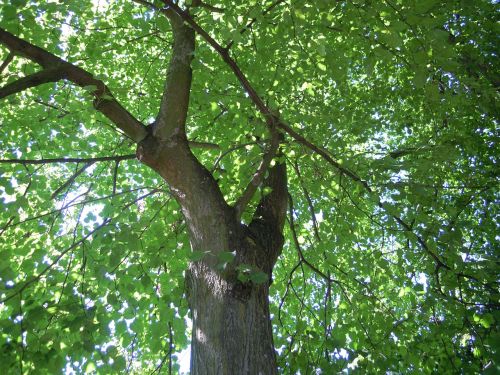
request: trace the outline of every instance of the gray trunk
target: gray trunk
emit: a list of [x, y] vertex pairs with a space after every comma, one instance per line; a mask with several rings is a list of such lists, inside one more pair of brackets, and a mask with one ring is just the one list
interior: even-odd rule
[[[266, 184], [274, 186], [274, 191], [262, 199], [255, 212], [254, 218], [248, 227], [235, 218], [235, 211], [230, 207], [222, 207], [212, 206], [209, 212], [218, 214], [206, 216], [201, 220], [196, 219], [192, 213], [185, 212], [189, 228], [191, 243], [194, 250], [208, 252], [202, 260], [192, 263], [187, 273], [187, 292], [192, 315], [193, 327], [191, 349], [191, 375], [198, 375], [252, 375], [256, 374], [268, 375], [277, 374], [277, 368], [269, 309], [269, 289], [272, 271], [283, 246], [282, 230], [286, 205], [286, 187], [282, 183], [286, 181], [285, 166], [278, 165], [270, 171]], [[249, 266], [257, 272], [265, 273], [267, 278], [263, 283], [243, 282], [238, 278], [242, 265]], [[221, 250], [235, 253], [235, 258], [222, 269], [219, 255]], [[207, 204], [206, 196], [203, 201]]]
[[189, 278], [190, 292], [189, 297], [193, 323], [193, 329], [191, 347], [191, 375], [205, 375], [260, 374], [264, 375], [277, 373], [268, 301], [269, 293], [269, 286], [268, 282], [258, 285], [248, 285], [223, 279], [202, 262], [191, 265]]

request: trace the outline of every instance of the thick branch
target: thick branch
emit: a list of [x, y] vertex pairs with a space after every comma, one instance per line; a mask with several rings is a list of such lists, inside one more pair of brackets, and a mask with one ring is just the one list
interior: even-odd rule
[[[282, 234], [286, 215], [288, 200], [287, 173], [285, 160], [276, 160], [276, 164], [268, 169], [268, 174], [263, 183], [263, 187], [271, 189], [263, 195], [258, 204], [253, 217], [250, 228], [254, 222], [263, 222], [267, 228], [271, 229], [277, 233]], [[279, 149], [276, 153], [278, 157], [282, 157], [282, 153]], [[279, 134], [279, 140], [282, 141], [283, 135]]]
[[[281, 129], [290, 135], [294, 140], [310, 149], [319, 155], [341, 173], [346, 175], [359, 184], [369, 193], [373, 193], [373, 191], [366, 181], [362, 179], [356, 174], [343, 166], [337, 161], [325, 150], [317, 146], [299, 134], [272, 112], [255, 90], [234, 60], [230, 56], [228, 50], [215, 41], [205, 30], [200, 27], [188, 13], [184, 11], [171, 0], [163, 0], [163, 2], [176, 12], [187, 23], [217, 52], [230, 68], [236, 76], [248, 95], [265, 118], [269, 126], [275, 126]], [[438, 266], [450, 269], [428, 247], [423, 239], [417, 235], [417, 240], [423, 250], [431, 256]], [[413, 232], [410, 226], [397, 216], [387, 213], [392, 217], [406, 230]], [[377, 205], [387, 212], [379, 198]]]
[[175, 135], [185, 138], [185, 124], [188, 110], [192, 76], [191, 62], [194, 56], [195, 42], [195, 34], [192, 28], [184, 24], [182, 18], [170, 11], [166, 10], [162, 11], [168, 17], [172, 26], [174, 41], [172, 55], [170, 61], [163, 95], [159, 111], [153, 129], [153, 135], [160, 140], [166, 140]]
[[64, 74], [63, 70], [56, 67], [54, 68], [43, 70], [22, 78], [10, 83], [5, 86], [0, 88], [0, 99], [16, 93], [18, 93], [27, 89], [41, 85], [45, 83], [56, 82], [64, 78]]
[[245, 91], [265, 118], [269, 126], [276, 126], [280, 128], [290, 135], [294, 139], [320, 155], [328, 162], [341, 172], [345, 174], [354, 180], [360, 183], [366, 188], [371, 191], [367, 183], [354, 173], [341, 165], [336, 161], [324, 150], [315, 145], [296, 132], [287, 124], [280, 119], [276, 115], [264, 102], [250, 83], [233, 58], [231, 58], [227, 49], [223, 47], [216, 41], [203, 29], [198, 25], [190, 15], [179, 7], [171, 0], [162, 0], [172, 9], [201, 36], [202, 36], [213, 49], [217, 51], [224, 61], [231, 69], [238, 79]]
[[[64, 60], [41, 48], [27, 42], [0, 28], [0, 42], [16, 54], [24, 57], [40, 65], [45, 69], [42, 72], [26, 77], [14, 83], [19, 85], [24, 84], [26, 88], [36, 86], [33, 81], [33, 76], [38, 79], [42, 78], [55, 80], [57, 73], [46, 73], [57, 69], [60, 79], [66, 79], [81, 87], [91, 87], [94, 98], [94, 107], [109, 119], [129, 137], [136, 142], [142, 141], [147, 134], [145, 126], [120, 105], [117, 100], [113, 97], [108, 87], [100, 80], [94, 78], [92, 74]], [[13, 84], [9, 84], [1, 90], [4, 90]], [[15, 91], [11, 88], [12, 94], [21, 90]]]
[[253, 197], [258, 188], [261, 184], [274, 156], [275, 156], [279, 146], [279, 135], [276, 129], [272, 129], [272, 138], [270, 144], [268, 148], [265, 152], [262, 159], [261, 163], [243, 193], [237, 201], [235, 205], [236, 217], [238, 221], [246, 207]]
[[173, 10], [194, 30], [207, 41], [212, 48], [216, 50], [237, 77], [247, 93], [259, 110], [264, 116], [269, 124], [274, 124], [274, 121], [272, 112], [266, 105], [251, 85], [234, 60], [231, 58], [227, 49], [223, 47], [216, 41], [203, 29], [197, 24], [191, 16], [171, 0], [162, 0], [166, 5]]

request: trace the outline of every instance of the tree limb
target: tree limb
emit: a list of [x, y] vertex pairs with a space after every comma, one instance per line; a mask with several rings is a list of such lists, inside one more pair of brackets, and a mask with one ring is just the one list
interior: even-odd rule
[[235, 205], [236, 218], [239, 220], [246, 207], [251, 200], [258, 188], [261, 184], [273, 158], [275, 156], [279, 146], [279, 134], [276, 129], [272, 129], [271, 134], [272, 138], [267, 150], [265, 152], [262, 161], [254, 175], [244, 191], [240, 197], [237, 201]]
[[0, 66], [0, 76], [6, 68], [12, 61], [15, 55], [11, 50], [5, 59]]
[[[346, 175], [359, 184], [369, 193], [373, 193], [372, 189], [365, 180], [361, 179], [358, 175], [342, 165], [337, 161], [325, 150], [317, 146], [301, 135], [296, 132], [292, 127], [280, 119], [264, 102], [250, 83], [233, 58], [231, 58], [227, 49], [223, 47], [216, 41], [202, 28], [197, 23], [188, 13], [183, 10], [172, 0], [161, 0], [172, 9], [188, 24], [217, 52], [230, 68], [236, 76], [246, 92], [255, 105], [265, 118], [268, 126], [275, 126], [281, 129], [291, 136], [294, 140], [310, 149], [319, 155], [341, 173]], [[438, 266], [445, 268], [449, 270], [451, 268], [443, 263], [438, 256], [431, 251], [421, 236], [415, 234], [418, 242], [425, 252], [429, 254], [434, 260]], [[409, 225], [396, 215], [388, 213], [381, 200], [377, 197], [377, 206], [381, 208], [397, 221], [406, 231], [414, 232]]]
[[337, 169], [348, 176], [355, 181], [363, 185], [371, 193], [371, 189], [368, 184], [353, 172], [344, 167], [330, 156], [329, 153], [312, 143], [292, 129], [289, 125], [282, 121], [264, 102], [250, 83], [233, 58], [229, 56], [229, 51], [212, 38], [205, 30], [200, 27], [188, 13], [183, 10], [171, 0], [163, 0], [164, 3], [172, 9], [202, 37], [222, 58], [234, 73], [248, 95], [266, 120], [268, 126], [276, 126], [283, 130], [299, 143], [316, 152]]
[[195, 42], [195, 34], [192, 28], [184, 24], [183, 19], [170, 9], [159, 9], [152, 4], [145, 1], [135, 1], [162, 12], [170, 21], [172, 27], [174, 42], [159, 112], [153, 127], [152, 133], [154, 137], [160, 140], [166, 140], [176, 135], [182, 139], [186, 139], [185, 130], [185, 126], [189, 104], [189, 99], [191, 86], [192, 76], [191, 62], [194, 56]]
[[[0, 43], [4, 45], [16, 54], [24, 57], [40, 65], [45, 69], [41, 72], [24, 78], [14, 83], [20, 85], [24, 84], [26, 88], [36, 86], [33, 81], [33, 75], [36, 78], [55, 79], [56, 73], [42, 73], [49, 71], [58, 70], [60, 79], [66, 79], [81, 87], [90, 87], [94, 98], [94, 107], [109, 119], [129, 137], [134, 141], [138, 142], [145, 138], [147, 134], [146, 127], [132, 115], [115, 99], [107, 86], [100, 80], [94, 78], [92, 74], [56, 56], [51, 53], [24, 40], [19, 38], [0, 27]], [[13, 84], [10, 84], [1, 89], [4, 90]], [[12, 93], [21, 91], [19, 90]]]
[[56, 67], [37, 72], [27, 76], [19, 79], [4, 86], [0, 88], [0, 100], [10, 95], [18, 93], [27, 89], [51, 82], [56, 82], [60, 80], [65, 78], [63, 70]]
[[88, 158], [59, 158], [37, 159], [1, 159], [0, 164], [20, 164], [24, 165], [35, 164], [66, 163], [86, 163], [86, 164], [105, 161], [118, 161], [134, 159], [136, 158], [136, 154], [131, 154], [127, 155], [111, 156]]
[[[263, 186], [271, 191], [263, 194], [256, 208], [250, 227], [255, 223], [259, 222], [263, 222], [268, 230], [273, 230], [275, 235], [279, 234], [281, 236], [283, 232], [283, 228], [285, 220], [288, 201], [287, 170], [285, 161], [276, 159], [276, 164], [268, 168], [268, 172], [267, 176], [263, 182]], [[282, 153], [279, 148], [275, 154], [279, 157], [283, 157]], [[278, 133], [279, 141], [283, 140], [283, 134]]]
[[[34, 165], [40, 164], [63, 163], [90, 163], [110, 161], [114, 161], [119, 162], [125, 160], [131, 160], [136, 158], [136, 154], [126, 154], [128, 155], [108, 156], [97, 157], [87, 158], [54, 158], [32, 159], [0, 159], [0, 164], [11, 164]], [[213, 149], [220, 149], [219, 145], [207, 142], [189, 141], [189, 145], [194, 148]]]
[[202, 28], [194, 20], [190, 15], [171, 0], [163, 0], [164, 4], [173, 10], [195, 31], [204, 39], [205, 39], [210, 46], [217, 51], [222, 58], [235, 74], [249, 96], [259, 110], [264, 116], [269, 125], [273, 125], [275, 121], [273, 113], [265, 104], [249, 82], [236, 63], [230, 56], [228, 50], [222, 46], [216, 41]]

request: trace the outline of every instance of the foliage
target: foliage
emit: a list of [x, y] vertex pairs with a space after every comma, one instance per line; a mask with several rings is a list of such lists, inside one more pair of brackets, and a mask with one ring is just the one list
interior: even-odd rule
[[[280, 369], [287, 373], [332, 373], [348, 369], [365, 373], [471, 373], [500, 371], [499, 300], [497, 150], [498, 124], [497, 5], [493, 1], [371, 0], [306, 2], [294, 0], [270, 2], [221, 0], [208, 6], [192, 8], [197, 24], [224, 46], [231, 42], [230, 53], [262, 99], [299, 134], [332, 156], [341, 169], [325, 161], [320, 154], [288, 135], [282, 148], [287, 165], [291, 203], [285, 246], [273, 274], [271, 308]], [[92, 106], [93, 87], [79, 88], [65, 80], [41, 85], [2, 99], [0, 110], [0, 196], [3, 201], [0, 216], [0, 372], [57, 373], [65, 366], [81, 373], [149, 372], [176, 358], [170, 355], [189, 345], [183, 273], [189, 261], [199, 260], [204, 254], [191, 251], [181, 211], [161, 178], [134, 158], [135, 144]], [[71, 1], [1, 0], [0, 27], [88, 71], [105, 82], [119, 102], [145, 124], [153, 122], [158, 109], [171, 50], [172, 35], [168, 20], [160, 13], [131, 0]], [[198, 35], [187, 127], [189, 140], [216, 143], [220, 149], [194, 148], [197, 157], [215, 176], [227, 201], [234, 203], [259, 165], [267, 139], [266, 123], [224, 60]], [[16, 54], [9, 64], [9, 50], [0, 45], [2, 87], [39, 70], [36, 64]], [[242, 268], [239, 278], [264, 282], [262, 271]], [[76, 162], [49, 160], [62, 157], [80, 159]], [[223, 264], [233, 260], [230, 252], [220, 260]], [[344, 173], [351, 170], [359, 181]]]

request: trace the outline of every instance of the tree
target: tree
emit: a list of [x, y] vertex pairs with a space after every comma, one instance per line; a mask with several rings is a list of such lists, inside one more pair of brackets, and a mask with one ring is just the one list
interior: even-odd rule
[[65, 368], [80, 373], [171, 373], [177, 371], [176, 353], [188, 345], [187, 332], [191, 331], [191, 374], [305, 374], [356, 371], [363, 373], [471, 373], [499, 371], [499, 319], [498, 206], [496, 137], [498, 129], [497, 5], [490, 1], [383, 0], [329, 1], [203, 1], [144, 0], [58, 1], [2, 0], [1, 24], [0, 147], [2, 209], [0, 213], [0, 367], [3, 373], [60, 373]]

